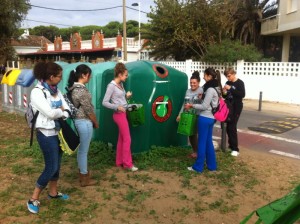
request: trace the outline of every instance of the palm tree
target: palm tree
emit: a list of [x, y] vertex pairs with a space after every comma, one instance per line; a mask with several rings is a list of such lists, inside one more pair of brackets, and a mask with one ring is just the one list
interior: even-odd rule
[[261, 35], [260, 37], [261, 25], [262, 19], [266, 17], [264, 15], [273, 13], [277, 11], [278, 0], [229, 0], [228, 4], [229, 8], [229, 19], [228, 30], [231, 34], [232, 38], [238, 39], [245, 44], [249, 44], [253, 43], [255, 46], [260, 47], [261, 43]]

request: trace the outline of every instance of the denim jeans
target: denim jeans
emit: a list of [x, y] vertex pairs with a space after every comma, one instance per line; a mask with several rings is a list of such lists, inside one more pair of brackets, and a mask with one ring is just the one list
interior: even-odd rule
[[45, 167], [42, 173], [39, 177], [36, 184], [36, 187], [43, 189], [46, 187], [49, 181], [54, 181], [58, 180], [59, 176], [60, 166], [62, 154], [62, 150], [60, 149], [58, 136], [57, 135], [53, 136], [46, 136], [42, 133], [43, 132], [37, 131], [37, 140], [39, 144], [44, 157]]
[[77, 155], [78, 168], [80, 169], [80, 173], [83, 174], [87, 174], [88, 172], [88, 166], [87, 159], [89, 148], [93, 133], [93, 125], [91, 121], [86, 119], [75, 119], [75, 125], [77, 129], [78, 133], [80, 137], [80, 145], [78, 150]]

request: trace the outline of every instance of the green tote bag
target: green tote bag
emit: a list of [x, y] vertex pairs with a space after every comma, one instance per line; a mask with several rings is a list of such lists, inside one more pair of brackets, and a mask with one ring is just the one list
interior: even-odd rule
[[131, 104], [131, 105], [127, 111], [127, 116], [129, 124], [133, 127], [136, 127], [144, 124], [145, 122], [145, 110], [143, 105], [141, 104]]
[[190, 136], [196, 134], [196, 130], [197, 116], [196, 114], [188, 112], [183, 112], [182, 114], [181, 112], [179, 124], [178, 126], [177, 133], [184, 135]]

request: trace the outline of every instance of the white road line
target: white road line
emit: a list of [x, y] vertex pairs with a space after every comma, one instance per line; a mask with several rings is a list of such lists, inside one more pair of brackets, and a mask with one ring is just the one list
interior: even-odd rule
[[272, 153], [288, 157], [298, 159], [300, 159], [300, 156], [298, 155], [293, 154], [280, 151], [275, 150], [271, 150], [268, 152]]
[[[291, 143], [299, 144], [300, 146], [300, 141], [286, 138], [280, 137], [275, 136], [263, 133], [256, 132], [248, 130], [237, 129], [238, 132], [248, 134], [256, 135], [272, 139], [283, 141]], [[220, 125], [214, 125], [214, 127], [218, 128], [222, 128], [221, 127]]]

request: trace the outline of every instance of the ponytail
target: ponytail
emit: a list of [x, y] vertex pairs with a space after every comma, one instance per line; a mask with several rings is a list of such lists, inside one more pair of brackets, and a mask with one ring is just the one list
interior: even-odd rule
[[78, 79], [76, 79], [76, 74], [74, 70], [73, 69], [70, 73], [68, 81], [68, 86], [69, 88], [73, 86], [74, 82], [78, 81]]
[[222, 89], [221, 76], [220, 71], [219, 70], [215, 70], [216, 74], [216, 80], [217, 78], [219, 88]]
[[83, 77], [83, 75], [85, 75], [87, 74], [91, 75], [92, 71], [90, 67], [84, 64], [81, 64], [77, 66], [76, 69], [72, 70], [70, 73], [68, 81], [68, 86], [69, 88], [73, 86], [74, 82], [78, 82], [79, 79]]

